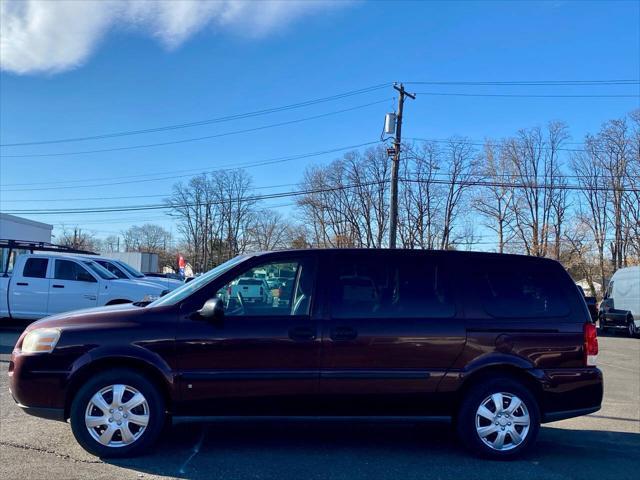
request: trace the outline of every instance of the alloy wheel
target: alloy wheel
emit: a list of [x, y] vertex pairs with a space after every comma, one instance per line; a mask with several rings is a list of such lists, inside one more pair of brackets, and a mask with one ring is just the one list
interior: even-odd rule
[[141, 392], [131, 386], [120, 384], [115, 384], [104, 388], [94, 394], [89, 401], [85, 413], [85, 425], [91, 436], [102, 445], [115, 448], [130, 445], [137, 441], [143, 434], [149, 423], [149, 406], [147, 400]]
[[528, 409], [523, 401], [513, 393], [499, 392], [486, 397], [480, 404], [476, 412], [475, 424], [477, 433], [482, 442], [493, 450], [506, 451], [513, 449], [525, 441], [530, 429], [531, 422]]

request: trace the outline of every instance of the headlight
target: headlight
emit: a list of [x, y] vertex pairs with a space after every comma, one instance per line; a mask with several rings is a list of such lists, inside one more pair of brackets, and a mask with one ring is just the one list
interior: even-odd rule
[[155, 294], [148, 294], [144, 296], [142, 302], [152, 302], [160, 298], [160, 296]]
[[25, 337], [22, 344], [22, 352], [27, 353], [49, 353], [54, 349], [60, 337], [60, 331], [56, 329], [49, 329], [43, 328], [41, 329], [36, 329], [28, 333]]

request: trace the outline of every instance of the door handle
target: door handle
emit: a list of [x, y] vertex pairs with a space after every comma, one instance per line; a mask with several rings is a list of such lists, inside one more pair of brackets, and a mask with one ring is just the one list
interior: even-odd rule
[[330, 338], [335, 341], [347, 341], [354, 340], [358, 336], [357, 332], [354, 328], [350, 327], [336, 327], [331, 330], [330, 334]]
[[86, 294], [85, 293], [84, 298], [91, 300], [96, 300], [96, 295]]
[[28, 286], [29, 284], [25, 282], [17, 282], [16, 285], [19, 286]]
[[64, 288], [64, 285], [58, 284], [53, 284], [52, 287], [55, 288]]
[[316, 330], [311, 327], [294, 327], [289, 330], [289, 337], [293, 340], [300, 341], [304, 341], [315, 340], [316, 336]]

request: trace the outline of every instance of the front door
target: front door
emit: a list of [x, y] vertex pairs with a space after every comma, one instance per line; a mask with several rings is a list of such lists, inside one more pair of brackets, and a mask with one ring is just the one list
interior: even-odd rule
[[[285, 257], [270, 261], [253, 260], [249, 265], [243, 264], [193, 295], [181, 305], [181, 320], [177, 337], [177, 352], [180, 368], [180, 384], [183, 415], [267, 415], [302, 414], [310, 412], [318, 384], [318, 368], [320, 344], [318, 322], [313, 312], [313, 303], [315, 276], [315, 263], [312, 257]], [[223, 302], [225, 309], [224, 319], [218, 321], [205, 320], [196, 313], [206, 300], [216, 296]]]
[[49, 281], [49, 294], [48, 313], [49, 315], [81, 309], [94, 307], [97, 305], [97, 301], [99, 286], [97, 279], [83, 266], [78, 262], [62, 259], [55, 259], [54, 272], [53, 277]]
[[322, 329], [322, 349], [320, 390], [326, 397], [323, 402], [327, 414], [372, 415], [384, 414], [405, 415], [418, 414], [433, 410], [429, 405], [440, 381], [461, 351], [465, 342], [465, 328], [451, 291], [448, 273], [437, 256], [421, 252], [336, 252], [327, 279], [328, 288], [329, 316]]

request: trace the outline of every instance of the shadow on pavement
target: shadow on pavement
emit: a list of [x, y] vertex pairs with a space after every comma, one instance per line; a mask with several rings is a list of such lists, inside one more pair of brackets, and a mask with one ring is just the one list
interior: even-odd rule
[[144, 457], [108, 461], [113, 464], [145, 473], [189, 479], [208, 478], [238, 479], [243, 478], [324, 478], [352, 480], [362, 478], [503, 478], [512, 477], [537, 479], [542, 478], [634, 478], [640, 467], [640, 456], [620, 453], [640, 451], [640, 433], [624, 433], [542, 427], [537, 445], [531, 453], [519, 460], [508, 462], [487, 461], [471, 456], [459, 446], [450, 427], [446, 425], [291, 423], [278, 424], [266, 423], [249, 424], [224, 422], [204, 425], [178, 425], [168, 429], [155, 451]]

